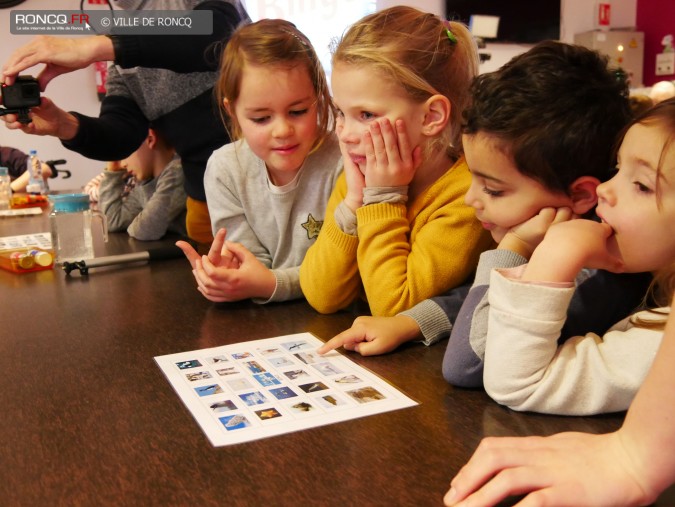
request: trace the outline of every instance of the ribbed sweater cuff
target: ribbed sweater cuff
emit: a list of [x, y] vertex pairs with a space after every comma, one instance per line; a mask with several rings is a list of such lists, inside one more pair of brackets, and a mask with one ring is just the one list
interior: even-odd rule
[[452, 329], [452, 324], [438, 304], [431, 300], [427, 299], [419, 303], [412, 308], [399, 314], [405, 315], [413, 319], [418, 325], [423, 336], [422, 343], [428, 346], [448, 337]]
[[357, 223], [359, 226], [373, 221], [391, 219], [404, 217], [407, 209], [405, 204], [378, 203], [358, 208], [356, 212], [357, 216]]

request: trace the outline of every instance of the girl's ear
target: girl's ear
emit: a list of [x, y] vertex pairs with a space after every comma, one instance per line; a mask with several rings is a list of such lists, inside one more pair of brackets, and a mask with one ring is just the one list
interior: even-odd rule
[[432, 137], [437, 135], [444, 130], [450, 118], [451, 108], [451, 104], [448, 98], [442, 95], [438, 94], [430, 97], [425, 103], [425, 114], [422, 131], [423, 134]]
[[597, 178], [590, 176], [583, 176], [576, 179], [569, 187], [569, 191], [572, 201], [572, 210], [575, 215], [584, 215], [596, 206], [598, 199], [596, 190], [600, 182]]
[[232, 116], [233, 113], [230, 102], [227, 98], [224, 98], [223, 101], [223, 106], [229, 116]]

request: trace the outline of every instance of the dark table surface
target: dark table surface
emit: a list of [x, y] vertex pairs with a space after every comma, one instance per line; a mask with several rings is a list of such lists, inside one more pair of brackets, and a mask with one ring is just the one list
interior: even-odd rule
[[[414, 344], [386, 356], [366, 358], [350, 353], [352, 360], [380, 375], [420, 403], [414, 407], [232, 446], [214, 448], [155, 364], [155, 356], [307, 331], [325, 340], [352, 324], [355, 311], [319, 316], [304, 300], [263, 306], [245, 302], [215, 306], [199, 294], [186, 259], [92, 269], [87, 278], [75, 273], [67, 276], [59, 269], [18, 275], [0, 269], [1, 294], [0, 369], [3, 379], [0, 395], [0, 506], [216, 505], [439, 506], [451, 478], [466, 461], [484, 435], [546, 435], [562, 431], [608, 432], [620, 427], [624, 414], [590, 417], [556, 417], [512, 412], [492, 402], [483, 391], [452, 388], [440, 376], [444, 344], [427, 347]], [[141, 250], [167, 243], [140, 243], [120, 233], [111, 235], [108, 245], [97, 244], [100, 253], [113, 254]], [[43, 218], [0, 219], [0, 236], [38, 232], [46, 222]], [[669, 489], [656, 505], [675, 505], [675, 490]]]

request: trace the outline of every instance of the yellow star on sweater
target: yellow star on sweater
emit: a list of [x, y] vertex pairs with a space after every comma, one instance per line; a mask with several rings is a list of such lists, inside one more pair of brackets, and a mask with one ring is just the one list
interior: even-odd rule
[[312, 239], [318, 237], [321, 228], [323, 224], [323, 221], [319, 221], [314, 218], [311, 213], [308, 214], [308, 218], [307, 222], [301, 224], [303, 228], [307, 230], [308, 239]]

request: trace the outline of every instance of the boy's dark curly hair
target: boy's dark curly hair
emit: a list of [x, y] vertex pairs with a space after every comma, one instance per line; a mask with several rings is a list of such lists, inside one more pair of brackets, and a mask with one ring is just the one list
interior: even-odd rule
[[623, 73], [608, 68], [608, 58], [584, 47], [553, 41], [545, 41], [513, 59], [497, 71], [480, 75], [472, 83], [472, 103], [463, 116], [463, 133], [469, 135], [480, 133], [494, 136], [522, 174], [535, 179], [551, 190], [565, 192], [573, 181], [581, 176], [595, 176], [602, 182], [609, 178], [615, 165], [614, 147], [619, 134], [631, 118], [628, 88]]

